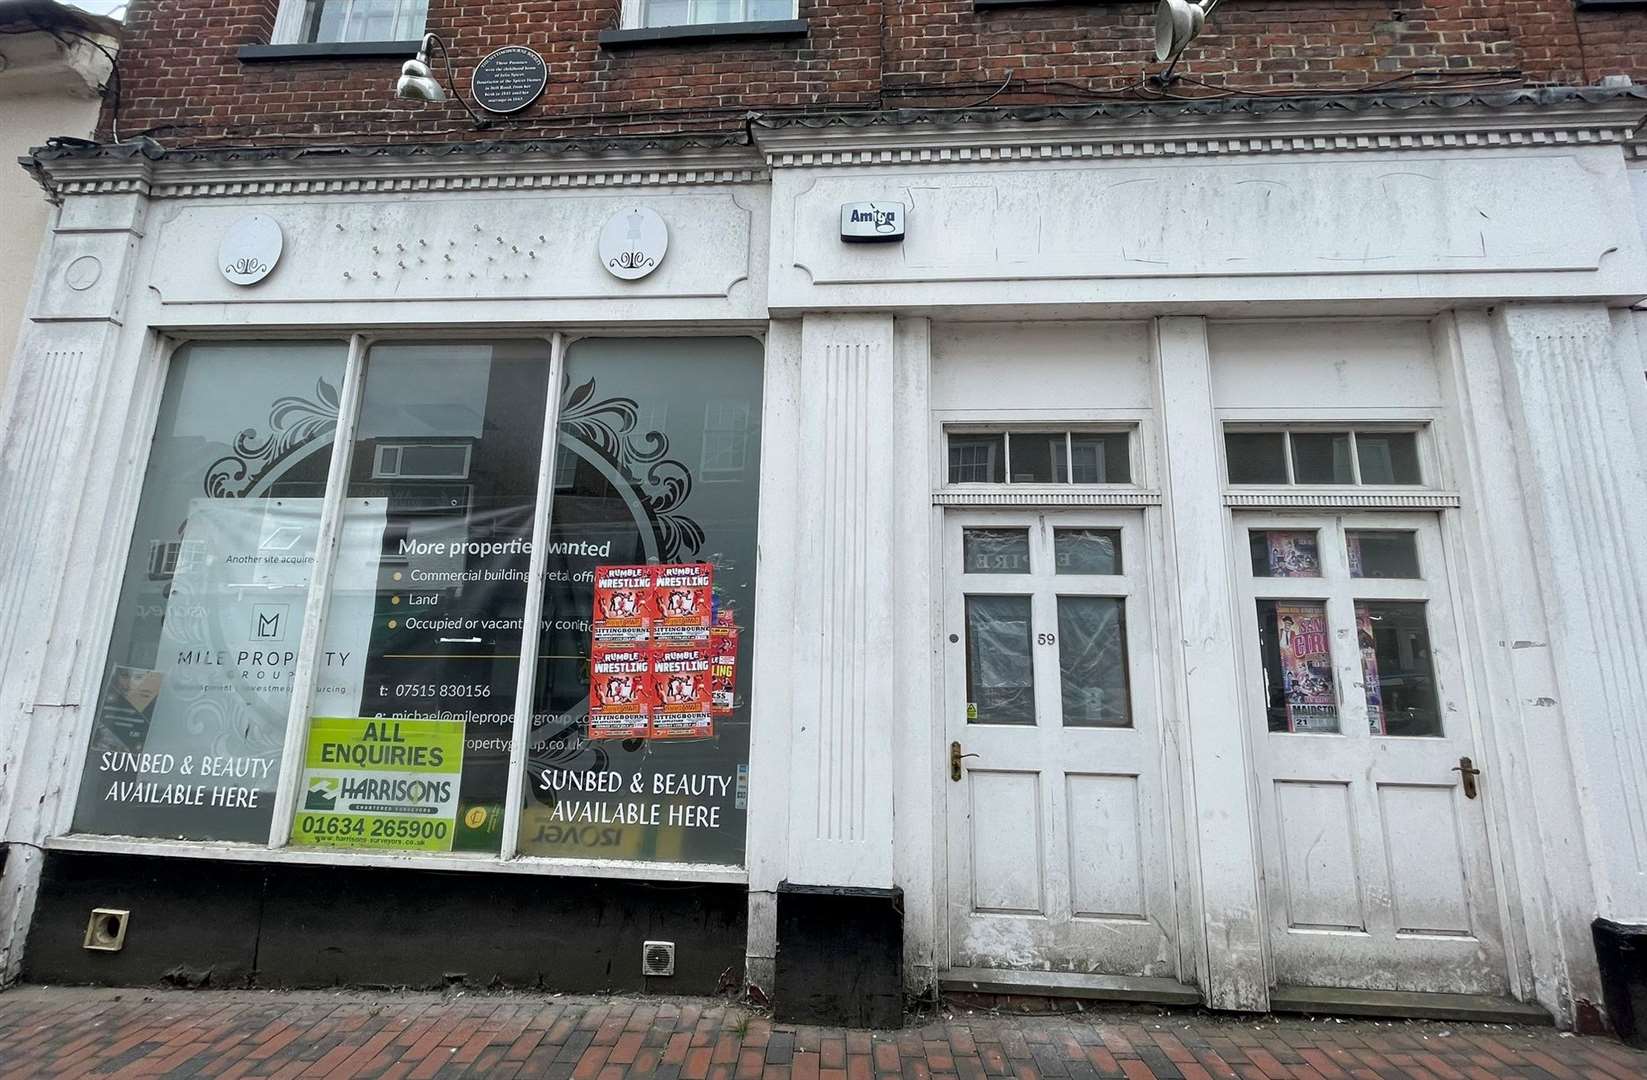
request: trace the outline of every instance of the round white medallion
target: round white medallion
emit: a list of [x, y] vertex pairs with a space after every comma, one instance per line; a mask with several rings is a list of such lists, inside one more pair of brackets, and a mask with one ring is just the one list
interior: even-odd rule
[[102, 263], [97, 257], [90, 255], [82, 255], [70, 262], [64, 273], [64, 279], [69, 288], [76, 291], [85, 291], [97, 283], [102, 273]]
[[598, 249], [600, 260], [610, 274], [625, 280], [637, 280], [651, 274], [664, 259], [668, 246], [668, 231], [665, 222], [656, 211], [645, 207], [622, 210], [608, 221], [599, 236]]
[[218, 254], [219, 266], [224, 277], [233, 284], [244, 286], [254, 285], [263, 280], [275, 267], [281, 256], [283, 248], [283, 235], [277, 222], [267, 215], [248, 215], [235, 222], [224, 234]]

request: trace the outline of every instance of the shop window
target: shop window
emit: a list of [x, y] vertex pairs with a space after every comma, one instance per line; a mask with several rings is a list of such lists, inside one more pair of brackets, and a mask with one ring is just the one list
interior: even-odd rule
[[[579, 461], [572, 487], [557, 492], [551, 515], [537, 681], [532, 705], [519, 832], [519, 851], [530, 855], [738, 865], [744, 858], [750, 708], [746, 689], [753, 642], [762, 370], [760, 344], [752, 338], [686, 340], [580, 339], [567, 352], [556, 452]], [[708, 565], [712, 655], [721, 656], [708, 716], [689, 703], [665, 701], [677, 687], [658, 670], [681, 659], [682, 682], [699, 644], [655, 626], [648, 641], [615, 643], [611, 656], [651, 650], [650, 721], [638, 715], [630, 731], [591, 715], [593, 570], [597, 565]], [[737, 430], [739, 468], [708, 439]], [[706, 468], [716, 468], [715, 483], [705, 483]]]
[[1002, 432], [953, 430], [947, 432], [948, 480], [949, 484], [1130, 484], [1130, 432], [1122, 431], [1014, 430]]
[[282, 759], [298, 645], [315, 553], [347, 351], [341, 342], [184, 345], [171, 359], [138, 507], [74, 819], [77, 832], [180, 839], [267, 842]]
[[273, 40], [283, 44], [305, 44], [357, 42], [402, 41], [420, 38], [425, 30], [428, 0], [282, 0]]
[[[547, 400], [548, 346], [540, 341], [490, 344], [381, 344], [370, 350], [322, 642], [305, 766], [292, 833], [293, 845], [499, 852], [513, 728], [539, 457]], [[430, 477], [467, 479], [461, 500], [430, 498]], [[394, 805], [402, 812], [364, 810]]]
[[1422, 484], [1417, 432], [1349, 429], [1331, 430], [1305, 428], [1281, 430], [1226, 430], [1225, 453], [1228, 482], [1233, 485], [1298, 486], [1410, 486]]
[[785, 20], [796, 18], [796, 0], [627, 0], [626, 15], [631, 8], [635, 13], [632, 20], [626, 18], [625, 25], [636, 27], [660, 27]]
[[[556, 385], [551, 344], [538, 340], [349, 346], [342, 343], [191, 345], [177, 350], [169, 369], [75, 817], [76, 832], [333, 848], [741, 864], [744, 856], [762, 369], [760, 342], [740, 339], [582, 339], [566, 351]], [[656, 638], [641, 641], [648, 713], [617, 738], [591, 708], [597, 567], [658, 579]], [[340, 482], [327, 486], [338, 428], [354, 431]], [[305, 618], [315, 567], [324, 573], [322, 619]], [[554, 470], [544, 473], [546, 410], [556, 408]], [[341, 401], [346, 369], [358, 372], [358, 403]]]

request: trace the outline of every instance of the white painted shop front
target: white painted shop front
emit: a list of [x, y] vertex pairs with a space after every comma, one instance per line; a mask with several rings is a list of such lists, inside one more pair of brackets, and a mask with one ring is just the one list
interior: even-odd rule
[[[1058, 987], [1255, 1010], [1337, 991], [1412, 991], [1537, 1002], [1566, 1025], [1599, 996], [1590, 920], [1647, 921], [1647, 547], [1647, 392], [1632, 305], [1647, 295], [1647, 257], [1625, 152], [1645, 103], [1630, 92], [1256, 112], [1244, 108], [907, 115], [753, 124], [754, 145], [542, 146], [482, 154], [55, 154], [42, 163], [60, 205], [5, 404], [3, 675], [6, 964], [17, 971], [43, 862], [54, 852], [116, 851], [211, 859], [748, 884], [748, 980], [772, 985], [779, 883], [902, 889], [906, 987]], [[747, 822], [735, 855], [533, 851], [531, 811], [506, 809], [497, 845], [472, 857], [288, 847], [298, 770], [288, 768], [266, 844], [129, 837], [75, 823], [150, 443], [172, 370], [210, 344], [340, 341], [338, 448], [371, 435], [373, 378], [403, 344], [539, 341], [548, 379], [645, 341], [760, 340], [757, 573], [747, 679]], [[603, 224], [639, 206], [668, 224], [667, 257], [644, 279], [615, 278], [594, 255]], [[280, 223], [280, 263], [252, 286], [228, 281], [213, 257], [226, 230], [254, 213]], [[842, 243], [842, 204], [903, 204], [908, 235], [893, 244]], [[322, 553], [372, 498], [323, 472]], [[530, 689], [518, 687], [507, 808], [528, 796]], [[310, 586], [304, 641], [321, 641], [325, 555]], [[569, 397], [553, 391], [536, 418], [566, 446]], [[522, 535], [555, 537], [556, 506], [529, 502]], [[283, 755], [301, 758], [308, 698], [297, 694]], [[668, 369], [663, 385], [703, 357], [674, 343]], [[311, 659], [295, 669], [304, 690], [326, 682]], [[537, 491], [560, 486], [546, 452]]]

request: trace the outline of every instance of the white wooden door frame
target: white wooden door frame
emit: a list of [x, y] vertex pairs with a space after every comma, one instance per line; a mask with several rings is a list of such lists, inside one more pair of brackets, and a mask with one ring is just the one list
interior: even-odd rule
[[[1189, 926], [1182, 883], [1182, 813], [1180, 761], [1171, 749], [1180, 743], [1166, 731], [1173, 720], [1173, 682], [1162, 663], [1172, 605], [1166, 602], [1163, 548], [1159, 538], [1159, 509], [1151, 505], [1128, 508], [1018, 506], [1009, 510], [956, 508], [934, 515], [934, 548], [939, 588], [935, 590], [933, 627], [942, 654], [935, 675], [934, 766], [944, 773], [939, 780], [944, 796], [935, 807], [935, 882], [939, 968], [954, 967], [956, 942], [950, 883], [953, 864], [951, 852], [952, 807], [960, 786], [951, 782], [947, 757], [949, 742], [956, 737], [966, 746], [965, 723], [948, 716], [964, 674], [951, 671], [955, 662], [965, 662], [947, 641], [954, 619], [946, 617], [959, 542], [959, 529], [967, 525], [1022, 525], [1035, 529], [1086, 525], [1123, 530], [1123, 569], [1129, 581], [1129, 616], [1143, 626], [1128, 626], [1128, 663], [1134, 709], [1149, 708], [1154, 730], [1140, 737], [1147, 741], [1142, 762], [1155, 769], [1153, 825], [1163, 850], [1143, 853], [1146, 859], [1165, 862], [1164, 884], [1152, 900], [1151, 918], [1170, 943], [1172, 978], [1184, 983], [1195, 981], [1195, 949], [1184, 940], [1184, 927]], [[1002, 575], [1002, 592], [1013, 593], [1012, 576]], [[1037, 671], [1037, 687], [1044, 686], [1048, 672]]]
[[[1320, 510], [1286, 512], [1247, 511], [1231, 516], [1232, 551], [1237, 559], [1246, 558], [1248, 529], [1318, 530], [1324, 578], [1257, 578], [1244, 566], [1235, 566], [1241, 610], [1237, 625], [1243, 685], [1242, 714], [1253, 739], [1253, 782], [1261, 853], [1263, 905], [1269, 930], [1265, 971], [1272, 984], [1331, 985], [1331, 979], [1285, 978], [1278, 955], [1278, 905], [1290, 902], [1281, 881], [1280, 811], [1266, 777], [1274, 770], [1299, 772], [1284, 763], [1302, 753], [1305, 740], [1326, 738], [1322, 751], [1352, 753], [1356, 741], [1365, 739], [1359, 658], [1334, 638], [1333, 662], [1342, 736], [1275, 736], [1266, 729], [1262, 671], [1253, 612], [1254, 595], [1328, 596], [1329, 628], [1345, 626], [1342, 594], [1362, 593], [1393, 599], [1425, 599], [1432, 652], [1445, 661], [1435, 672], [1445, 724], [1442, 740], [1392, 737], [1369, 747], [1390, 760], [1407, 760], [1414, 780], [1396, 786], [1447, 787], [1445, 776], [1430, 776], [1446, 764], [1435, 759], [1442, 744], [1472, 756], [1478, 768], [1490, 759], [1474, 702], [1473, 650], [1466, 642], [1466, 620], [1444, 514]], [[1453, 783], [1453, 805], [1465, 815], [1458, 819], [1461, 868], [1468, 872], [1467, 901], [1480, 942], [1489, 959], [1455, 986], [1444, 983], [1440, 959], [1432, 988], [1452, 992], [1516, 993], [1519, 987], [1508, 929], [1503, 870], [1494, 834], [1491, 789], [1496, 777], [1486, 776], [1478, 799], [1464, 801]], [[1334, 568], [1339, 540], [1347, 529], [1410, 529], [1416, 531], [1424, 559], [1423, 580], [1357, 579], [1363, 585], [1350, 585], [1343, 566]], [[1346, 937], [1333, 948], [1341, 954], [1369, 948], [1380, 955], [1374, 926], [1367, 926], [1368, 938]], [[1380, 867], [1357, 871], [1357, 893], [1395, 871], [1387, 861]], [[1406, 932], [1405, 940], [1434, 940], [1439, 948], [1462, 939], [1438, 932]], [[1410, 969], [1393, 977], [1417, 984], [1429, 976]], [[1347, 798], [1377, 797], [1347, 787]], [[1482, 980], [1479, 990], [1466, 987], [1471, 977]], [[1368, 828], [1382, 809], [1370, 814], [1362, 828]], [[1375, 853], [1356, 848], [1355, 860]], [[1374, 989], [1427, 989], [1415, 985]], [[1395, 968], [1414, 962], [1393, 958]], [[1459, 704], [1455, 712], [1446, 711], [1449, 701]], [[1377, 768], [1369, 757], [1367, 777]]]

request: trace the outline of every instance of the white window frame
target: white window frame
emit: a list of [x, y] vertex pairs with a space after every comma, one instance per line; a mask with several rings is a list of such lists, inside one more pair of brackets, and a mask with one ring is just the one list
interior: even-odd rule
[[[414, 31], [386, 39], [350, 38], [346, 36], [335, 41], [307, 42], [301, 39], [302, 22], [307, 0], [281, 0], [271, 37], [271, 44], [343, 44], [368, 41], [420, 39], [427, 28], [427, 0], [394, 0], [397, 6], [396, 18], [397, 24], [404, 16], [404, 9], [408, 7], [421, 6], [424, 12], [424, 18]], [[347, 27], [354, 14], [354, 6], [362, 0], [330, 0], [346, 7], [343, 26]]]
[[[471, 466], [473, 443], [438, 442], [411, 440], [381, 442], [377, 445], [372, 470], [372, 479], [426, 480], [459, 481], [468, 479]], [[456, 449], [462, 450], [462, 461], [461, 472], [450, 474], [407, 472], [402, 469], [404, 450], [425, 448]], [[396, 464], [393, 472], [385, 469], [385, 459], [392, 450], [396, 455]]]
[[[1460, 507], [1460, 495], [1450, 486], [1449, 473], [1439, 444], [1438, 418], [1426, 412], [1401, 410], [1382, 411], [1366, 418], [1312, 410], [1306, 417], [1269, 416], [1238, 410], [1219, 415], [1216, 442], [1220, 485], [1226, 507], [1248, 509], [1336, 508], [1340, 509], [1435, 510]], [[1283, 441], [1288, 482], [1260, 484], [1230, 483], [1225, 435], [1231, 433], [1292, 433], [1346, 432], [1371, 434], [1414, 433], [1421, 483], [1378, 485], [1360, 483], [1360, 460], [1352, 441], [1351, 453], [1353, 484], [1303, 484], [1291, 482], [1294, 466], [1289, 442]]]
[[[750, 427], [750, 410], [747, 402], [742, 399], [712, 399], [705, 404], [704, 439], [701, 447], [699, 477], [703, 483], [729, 482], [741, 478], [747, 468]], [[710, 426], [711, 418], [727, 419], [726, 406], [731, 403], [742, 404], [744, 409], [739, 426]], [[736, 464], [715, 465], [711, 462], [722, 455]], [[723, 440], [720, 445], [711, 447], [712, 439]]]
[[[430, 854], [402, 851], [338, 850], [290, 846], [313, 707], [318, 657], [331, 596], [341, 525], [363, 401], [367, 355], [372, 346], [400, 341], [400, 335], [355, 333], [347, 336], [324, 335], [325, 340], [348, 344], [311, 578], [304, 604], [281, 761], [267, 842], [176, 840], [72, 832], [49, 836], [43, 846], [50, 850], [149, 855], [259, 863], [389, 867], [473, 872], [551, 874], [593, 878], [701, 883], [747, 884], [747, 849], [743, 865], [526, 855], [519, 852], [519, 842], [536, 677], [519, 678], [515, 691], [511, 747], [500, 852], [447, 852]], [[541, 624], [555, 479], [559, 460], [560, 391], [566, 351], [574, 337], [556, 330], [521, 336], [502, 335], [484, 340], [542, 340], [549, 346], [546, 400], [538, 473], [523, 625]], [[520, 670], [536, 671], [539, 635], [522, 634]], [[165, 341], [156, 385], [164, 387], [165, 371], [182, 340]], [[86, 774], [79, 768], [64, 796], [69, 806], [75, 805]], [[106, 662], [115, 616], [112, 606], [105, 614], [102, 653]], [[145, 476], [140, 468], [130, 475], [133, 514]], [[150, 403], [157, 416], [163, 397], [158, 390]], [[190, 553], [180, 547], [179, 560]]]
[[[694, 26], [731, 25], [739, 22], [754, 21], [749, 13], [752, 0], [735, 0], [740, 6], [740, 16], [726, 22], [712, 23], [689, 22], [685, 23], [650, 23], [646, 20], [649, 0], [622, 0], [620, 25], [624, 29], [651, 29], [676, 26]], [[798, 0], [790, 0], [788, 13], [784, 17], [790, 19], [798, 18]]]
[[[1126, 423], [1067, 423], [983, 424], [960, 422], [943, 425], [941, 461], [944, 489], [951, 490], [1047, 489], [1055, 491], [1138, 488], [1138, 464], [1139, 446], [1138, 425]], [[1126, 435], [1128, 445], [1128, 480], [1120, 482], [1078, 482], [1074, 481], [1072, 435]], [[1064, 481], [1013, 481], [1011, 465], [1011, 436], [1032, 434], [1065, 435]], [[1003, 481], [978, 481], [950, 482], [949, 477], [949, 444], [952, 436], [1003, 435]]]
[[[1376, 490], [1402, 492], [1434, 490], [1435, 467], [1429, 447], [1429, 425], [1425, 423], [1372, 423], [1344, 419], [1345, 421], [1253, 423], [1234, 421], [1224, 423], [1219, 436], [1224, 485], [1231, 491], [1266, 489], [1349, 491]], [[1358, 435], [1410, 434], [1414, 435], [1419, 474], [1418, 483], [1370, 484], [1362, 482]], [[1278, 434], [1283, 436], [1283, 457], [1287, 480], [1280, 483], [1237, 483], [1230, 480], [1225, 437], [1231, 434]], [[1297, 481], [1294, 476], [1295, 466], [1291, 435], [1328, 434], [1348, 434], [1350, 441], [1349, 461], [1352, 479], [1347, 483], [1311, 483]]]

